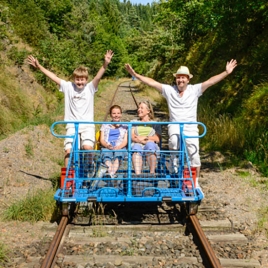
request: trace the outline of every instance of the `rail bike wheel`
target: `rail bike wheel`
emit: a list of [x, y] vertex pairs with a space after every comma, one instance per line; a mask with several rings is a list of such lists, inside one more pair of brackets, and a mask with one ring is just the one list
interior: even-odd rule
[[198, 210], [199, 203], [195, 202], [187, 202], [186, 205], [186, 210], [188, 214], [189, 215], [193, 215], [197, 214]]
[[68, 220], [72, 220], [74, 216], [76, 208], [76, 204], [73, 202], [66, 202], [62, 203], [59, 203], [60, 208], [61, 212], [62, 217], [63, 216], [66, 216], [70, 219]]

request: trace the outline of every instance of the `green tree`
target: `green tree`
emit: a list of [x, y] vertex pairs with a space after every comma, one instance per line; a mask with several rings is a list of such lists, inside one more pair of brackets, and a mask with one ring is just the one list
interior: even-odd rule
[[43, 10], [35, 4], [34, 0], [13, 0], [9, 1], [11, 10], [10, 14], [10, 18], [17, 34], [24, 40], [30, 44], [34, 46], [38, 46], [40, 40], [46, 39], [49, 34], [48, 25]]
[[63, 31], [64, 33], [64, 15], [68, 15], [68, 13], [72, 11], [70, 10], [74, 7], [71, 0], [35, 0], [35, 4], [44, 12], [44, 15], [48, 23], [50, 32], [53, 33], [57, 34], [59, 37]]

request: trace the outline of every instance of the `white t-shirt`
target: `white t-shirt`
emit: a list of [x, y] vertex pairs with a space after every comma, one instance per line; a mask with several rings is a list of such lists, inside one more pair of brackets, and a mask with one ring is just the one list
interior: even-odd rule
[[[176, 86], [175, 87], [169, 86], [171, 85], [162, 84], [162, 93], [163, 97], [167, 100], [169, 112], [169, 118], [170, 122], [197, 122], [197, 109], [198, 99], [202, 94], [202, 87], [201, 89], [202, 83], [198, 84], [192, 85], [189, 84], [181, 97], [179, 94], [179, 92]], [[188, 125], [183, 129], [196, 129], [196, 124], [192, 125]]]
[[[64, 121], [83, 121], [94, 122], [94, 95], [98, 89], [94, 87], [92, 81], [85, 86], [82, 90], [78, 90], [75, 85], [75, 84], [69, 81], [61, 80], [59, 91], [64, 92], [65, 110]], [[94, 127], [94, 125], [85, 124], [81, 124], [79, 128]], [[66, 128], [73, 127], [75, 126], [72, 124], [67, 124]]]

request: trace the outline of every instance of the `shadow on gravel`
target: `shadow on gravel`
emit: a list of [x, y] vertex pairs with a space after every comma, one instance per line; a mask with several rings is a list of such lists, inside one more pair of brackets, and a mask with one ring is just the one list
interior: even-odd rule
[[154, 204], [138, 203], [127, 203], [123, 204], [105, 204], [104, 215], [113, 215], [116, 220], [118, 224], [172, 224], [179, 223], [184, 224], [184, 218], [178, 207], [174, 204], [169, 206], [165, 203]]
[[[209, 172], [222, 172], [222, 171], [232, 167], [239, 166], [241, 163], [236, 160], [234, 156], [229, 155], [225, 155], [218, 151], [214, 151], [208, 152], [201, 151], [200, 153], [201, 159], [201, 167], [202, 171]], [[244, 168], [248, 168], [250, 167], [246, 167]]]
[[19, 172], [21, 172], [27, 175], [32, 176], [38, 179], [44, 180], [51, 181], [51, 179], [42, 177], [38, 175], [34, 174], [28, 173], [22, 170], [19, 170]]

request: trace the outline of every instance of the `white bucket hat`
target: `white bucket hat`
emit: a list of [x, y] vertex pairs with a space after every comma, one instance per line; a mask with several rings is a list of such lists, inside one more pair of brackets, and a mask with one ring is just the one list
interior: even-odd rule
[[184, 66], [180, 66], [180, 67], [177, 71], [177, 72], [172, 75], [175, 77], [178, 75], [189, 75], [187, 76], [191, 79], [193, 76], [194, 75], [190, 74], [190, 72], [188, 68], [189, 67]]

